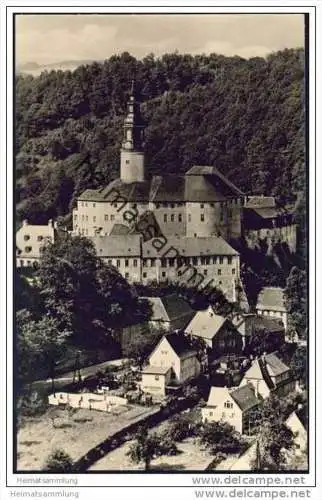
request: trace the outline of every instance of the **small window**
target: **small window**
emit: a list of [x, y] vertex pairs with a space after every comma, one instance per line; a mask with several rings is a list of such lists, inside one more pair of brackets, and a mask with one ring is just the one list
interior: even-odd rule
[[191, 214], [188, 214], [188, 222], [191, 222]]
[[182, 214], [179, 214], [178, 217], [178, 222], [182, 222]]
[[[88, 229], [85, 229], [85, 234], [88, 235]], [[99, 250], [102, 251], [102, 250], [103, 249]]]
[[132, 203], [132, 208], [134, 208], [134, 210], [137, 206], [137, 205], [135, 202], [133, 205]]
[[117, 259], [116, 264], [117, 267], [119, 268], [121, 264], [119, 259]]
[[220, 287], [222, 285], [222, 281], [219, 281], [218, 285], [219, 284]]
[[95, 208], [96, 207], [96, 203], [93, 203], [93, 207]]
[[142, 267], [147, 267], [147, 259], [143, 259], [142, 262]]
[[217, 257], [215, 256], [213, 256], [213, 264], [216, 264], [217, 262]]
[[209, 416], [213, 417], [211, 416], [213, 416], [213, 412], [211, 410], [209, 413]]
[[157, 375], [155, 375], [155, 380], [158, 381], [159, 380], [159, 376]]
[[88, 216], [86, 214], [86, 221], [88, 221]]
[[169, 258], [169, 265], [170, 267], [174, 267], [175, 263], [175, 259], [171, 258], [170, 260]]
[[218, 274], [220, 277], [221, 273], [221, 269], [218, 269]]
[[113, 264], [113, 263], [112, 259], [109, 259], [108, 261], [108, 265], [112, 266]]
[[156, 259], [151, 259], [151, 267], [155, 267], [156, 263]]
[[210, 257], [206, 257], [205, 260], [205, 264], [208, 265], [210, 264]]
[[167, 260], [164, 258], [162, 258], [161, 261], [161, 267], [167, 267]]
[[143, 278], [146, 278], [147, 277], [147, 273], [145, 272], [143, 272]]
[[110, 220], [113, 221], [114, 221], [115, 217], [113, 214], [110, 216]]
[[43, 236], [39, 235], [38, 237], [37, 235], [37, 241], [39, 242], [43, 240]]
[[128, 164], [131, 162], [128, 160], [126, 160], [125, 163]]
[[204, 216], [203, 212], [200, 216], [201, 223], [202, 222], [204, 222]]
[[219, 264], [223, 264], [223, 257], [219, 257]]
[[202, 209], [204, 208], [204, 204], [202, 202], [200, 205], [201, 210]]
[[198, 266], [198, 258], [197, 257], [193, 257], [192, 260], [192, 264], [196, 266], [197, 264]]
[[108, 216], [109, 215], [105, 214], [104, 219], [106, 221], [108, 221]]
[[160, 208], [160, 204], [158, 203], [156, 203], [155, 207], [156, 209]]
[[232, 274], [235, 275], [236, 274], [236, 270], [234, 267], [232, 270]]
[[175, 218], [175, 215], [173, 214], [171, 214], [171, 222], [174, 222]]
[[206, 268], [204, 271], [204, 275], [206, 276], [208, 272]]
[[82, 216], [82, 221], [86, 220], [85, 219], [85, 216], [83, 214]]
[[129, 274], [127, 271], [125, 274], [125, 278], [128, 279], [129, 278]]
[[230, 255], [227, 259], [227, 262], [230, 266], [232, 263], [232, 258]]
[[137, 259], [134, 259], [133, 262], [133, 266], [136, 267], [137, 267]]
[[164, 222], [167, 222], [167, 214], [164, 214]]
[[171, 208], [175, 208], [175, 204], [171, 203], [170, 206]]
[[96, 222], [96, 216], [93, 216], [93, 222]]
[[28, 246], [26, 247], [25, 248], [25, 252], [30, 253], [32, 249], [32, 247]]
[[128, 267], [129, 265], [129, 260], [127, 259], [125, 259], [125, 267]]
[[74, 217], [74, 221], [77, 221], [77, 214], [75, 214]]
[[84, 202], [83, 203], [82, 201], [81, 206], [84, 207]]

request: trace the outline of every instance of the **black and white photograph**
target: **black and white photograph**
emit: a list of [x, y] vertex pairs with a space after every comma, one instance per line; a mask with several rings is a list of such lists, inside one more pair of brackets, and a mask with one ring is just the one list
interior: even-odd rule
[[299, 11], [191, 12], [124, 11], [102, 12], [26, 10], [22, 7], [12, 14], [12, 109], [13, 148], [12, 189], [12, 267], [7, 271], [12, 277], [12, 336], [7, 337], [12, 356], [12, 373], [7, 372], [12, 394], [12, 441], [12, 462], [8, 466], [14, 474], [93, 476], [119, 474], [119, 484], [136, 476], [154, 475], [161, 484], [160, 474], [263, 475], [299, 477], [313, 472], [314, 424], [311, 400], [316, 395], [308, 374], [314, 357], [315, 323], [309, 313], [312, 257], [310, 218], [314, 196], [310, 183], [316, 166], [311, 161], [309, 119], [311, 14]]

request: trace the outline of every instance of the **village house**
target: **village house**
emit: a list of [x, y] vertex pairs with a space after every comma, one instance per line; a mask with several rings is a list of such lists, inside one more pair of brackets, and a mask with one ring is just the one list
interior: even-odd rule
[[249, 314], [238, 314], [233, 315], [232, 322], [242, 337], [243, 341], [243, 350], [247, 349], [255, 335], [261, 335], [262, 339], [261, 344], [262, 352], [271, 352], [275, 351], [285, 343], [285, 329], [281, 319], [248, 313]]
[[283, 323], [286, 331], [287, 329], [287, 311], [284, 302], [284, 292], [282, 288], [276, 287], [264, 287], [261, 291], [258, 297], [256, 308], [257, 314], [274, 318], [280, 319]]
[[189, 341], [184, 335], [177, 333], [172, 333], [164, 335], [148, 358], [148, 365], [142, 370], [142, 377], [141, 388], [144, 392], [157, 395], [165, 395], [166, 386], [170, 384], [179, 386], [197, 377], [200, 373], [200, 363], [197, 357], [197, 352], [192, 346]]
[[241, 335], [229, 319], [215, 313], [213, 308], [210, 305], [207, 310], [198, 311], [185, 329], [185, 335], [202, 340], [208, 348], [209, 358], [214, 359], [219, 358], [227, 354], [241, 354], [243, 347], [243, 341]]
[[175, 330], [183, 330], [187, 325], [193, 316], [194, 315], [194, 311], [186, 300], [176, 294], [172, 294], [160, 297], [145, 297], [145, 299], [149, 301], [152, 307], [152, 315], [149, 320], [149, 326], [153, 329], [171, 332]]
[[49, 220], [47, 225], [30, 225], [27, 220], [23, 220], [21, 227], [16, 231], [16, 262], [17, 268], [25, 268], [23, 267], [31, 268], [35, 266], [39, 261], [43, 250], [46, 244], [53, 243], [56, 233], [56, 229], [52, 220]]
[[254, 360], [249, 368], [245, 373], [240, 383], [240, 387], [250, 384], [254, 387], [257, 393], [261, 395], [261, 397], [265, 399], [269, 397], [271, 393], [277, 394], [280, 397], [284, 396], [295, 390], [295, 382], [292, 378], [290, 368], [281, 361], [275, 353], [270, 353], [257, 358]]
[[251, 386], [247, 385], [242, 387], [230, 389], [221, 387], [212, 387], [209, 396], [206, 407], [202, 408], [202, 418], [203, 422], [224, 422], [228, 423], [233, 427], [241, 434], [249, 434], [256, 424], [254, 416], [256, 408], [260, 405], [262, 400], [256, 394], [256, 390]]

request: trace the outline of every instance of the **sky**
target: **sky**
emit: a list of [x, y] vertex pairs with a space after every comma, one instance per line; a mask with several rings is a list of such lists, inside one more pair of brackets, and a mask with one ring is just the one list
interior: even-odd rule
[[144, 15], [136, 14], [114, 15], [109, 14], [97, 15], [80, 14], [66, 15], [16, 15], [16, 64], [22, 65], [28, 62], [34, 62], [38, 64], [49, 64], [69, 60], [104, 60], [112, 55], [127, 51], [137, 58], [141, 58], [152, 52], [157, 56], [177, 50], [179, 53], [208, 54], [214, 52], [228, 56], [237, 55], [245, 58], [266, 55], [271, 52], [283, 49], [304, 46], [304, 17], [300, 14], [236, 14]]

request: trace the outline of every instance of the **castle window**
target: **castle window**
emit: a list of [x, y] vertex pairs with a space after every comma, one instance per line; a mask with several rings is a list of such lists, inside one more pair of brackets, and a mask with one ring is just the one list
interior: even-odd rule
[[125, 163], [128, 164], [131, 162], [128, 160], [126, 160]]
[[116, 261], [116, 265], [119, 269], [121, 262], [120, 264], [120, 260], [118, 258]]
[[232, 264], [232, 257], [230, 256], [227, 257], [227, 262], [229, 265]]
[[87, 201], [86, 203], [85, 201], [85, 207], [89, 206], [88, 205]]
[[167, 214], [164, 214], [164, 222], [167, 222]]
[[155, 205], [156, 209], [160, 208], [160, 204], [159, 203], [155, 203], [157, 204]]
[[218, 285], [219, 284], [220, 287], [222, 285], [222, 281], [219, 281]]
[[96, 222], [96, 216], [93, 216], [93, 222]]
[[147, 273], [145, 272], [143, 272], [143, 278], [146, 278], [147, 277]]
[[23, 267], [24, 267], [24, 261], [22, 260], [20, 260], [20, 266]]
[[198, 265], [198, 258], [197, 257], [193, 257], [192, 260], [192, 264], [194, 265]]
[[221, 269], [218, 269], [218, 275], [221, 275]]
[[93, 203], [93, 207], [97, 206], [96, 205], [96, 203]]
[[133, 262], [133, 267], [137, 267], [137, 259], [134, 259]]
[[132, 203], [132, 208], [136, 208], [137, 206], [137, 204], [135, 202], [133, 205]]
[[157, 375], [155, 375], [155, 380], [158, 381], [159, 380], [159, 376]]
[[206, 264], [205, 263], [205, 257], [202, 256], [200, 259], [201, 266], [202, 265]]
[[113, 221], [114, 221], [115, 217], [113, 214], [110, 216], [110, 220]]
[[82, 201], [81, 206], [84, 207], [84, 202], [83, 203]]
[[207, 270], [206, 268], [204, 271], [204, 275], [206, 276], [208, 271]]
[[181, 222], [182, 222], [182, 214], [179, 214], [178, 217], [178, 221]]
[[166, 277], [166, 272], [162, 272], [162, 277]]
[[203, 212], [200, 216], [201, 223], [202, 222], [204, 222], [204, 216]]
[[104, 219], [106, 221], [108, 221], [108, 216], [109, 215], [105, 214]]
[[168, 204], [166, 203], [164, 203], [162, 204], [164, 208], [167, 208], [168, 206]]
[[188, 217], [188, 222], [191, 222], [191, 215], [189, 212]]
[[86, 214], [86, 221], [88, 221], [88, 216]]
[[236, 271], [236, 270], [234, 267], [232, 270], [232, 274], [235, 275]]
[[26, 247], [25, 248], [25, 252], [27, 252], [27, 253], [31, 252], [32, 248], [33, 247], [28, 246]]
[[165, 267], [166, 269], [167, 265], [167, 260], [164, 258], [162, 258], [161, 261], [161, 267]]
[[200, 208], [203, 209], [204, 208], [204, 204], [202, 204], [204, 203], [200, 204]]
[[170, 260], [169, 258], [169, 265], [170, 267], [174, 267], [175, 261], [172, 257]]
[[219, 264], [223, 264], [223, 257], [219, 257]]
[[74, 217], [74, 221], [77, 221], [77, 214], [75, 214]]
[[151, 259], [151, 267], [155, 267], [156, 263], [156, 259]]
[[85, 219], [85, 216], [83, 214], [82, 216], [82, 221], [86, 220]]
[[214, 207], [214, 203], [210, 203], [210, 206], [213, 207]]
[[85, 229], [85, 234], [88, 235], [88, 229]]
[[127, 271], [125, 274], [125, 278], [128, 279], [129, 278], [129, 274]]
[[213, 256], [213, 264], [216, 264], [217, 262], [217, 257], [215, 256]]
[[171, 203], [170, 206], [171, 208], [175, 208], [175, 204], [173, 203]]
[[109, 259], [108, 261], [108, 265], [112, 266], [113, 264], [113, 263], [112, 259]]
[[147, 267], [147, 259], [143, 259], [142, 264], [143, 267]]
[[37, 241], [39, 242], [43, 240], [43, 236], [39, 235], [37, 237]]
[[127, 259], [125, 259], [125, 267], [128, 267], [129, 265], [129, 260]]
[[174, 214], [171, 214], [171, 222], [174, 222], [174, 218], [175, 218]]

